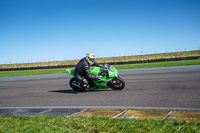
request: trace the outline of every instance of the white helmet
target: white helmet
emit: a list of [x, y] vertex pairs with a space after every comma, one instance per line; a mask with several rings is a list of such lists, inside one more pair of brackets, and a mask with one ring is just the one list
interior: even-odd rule
[[86, 54], [86, 58], [87, 62], [91, 65], [93, 65], [95, 58], [94, 54], [90, 53], [88, 54]]

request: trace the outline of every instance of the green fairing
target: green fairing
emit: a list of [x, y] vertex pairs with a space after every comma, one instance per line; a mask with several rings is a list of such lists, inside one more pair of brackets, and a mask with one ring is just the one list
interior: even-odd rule
[[[107, 76], [103, 76], [102, 79], [112, 79], [116, 77], [118, 77], [119, 73], [118, 73], [117, 69], [116, 69], [112, 66], [108, 67], [110, 68], [105, 68], [94, 66], [95, 67], [91, 67], [90, 70], [91, 73], [94, 74], [100, 75], [102, 70], [104, 69], [104, 70], [108, 72], [108, 75]], [[99, 80], [94, 80], [93, 83], [99, 87], [94, 89], [103, 89], [110, 88], [106, 85], [108, 85], [108, 82]], [[68, 74], [73, 75], [71, 76], [75, 76], [74, 73], [75, 69], [73, 68], [68, 69], [66, 70]], [[95, 88], [91, 88], [89, 89], [93, 89]]]
[[99, 75], [101, 73], [100, 68], [101, 67], [93, 66], [95, 67], [91, 67], [90, 71], [91, 73]]
[[71, 76], [75, 76], [74, 73], [75, 69], [73, 68], [68, 69], [66, 70], [68, 74], [73, 75]]

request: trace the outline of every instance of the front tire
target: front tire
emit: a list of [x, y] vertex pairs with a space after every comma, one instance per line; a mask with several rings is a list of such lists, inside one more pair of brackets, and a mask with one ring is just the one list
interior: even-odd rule
[[[74, 77], [70, 79], [69, 83], [71, 88], [75, 91], [80, 92], [84, 92], [85, 90], [86, 89], [82, 88], [78, 80]], [[76, 86], [72, 84], [74, 84], [78, 85]], [[78, 86], [80, 87], [77, 87]]]
[[118, 77], [119, 78], [114, 78], [112, 82], [110, 83], [109, 84], [110, 88], [114, 90], [122, 90], [125, 86], [125, 82], [122, 78]]

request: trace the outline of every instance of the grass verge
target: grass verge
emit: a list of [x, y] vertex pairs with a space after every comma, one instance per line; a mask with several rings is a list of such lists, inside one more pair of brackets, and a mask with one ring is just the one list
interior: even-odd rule
[[173, 121], [168, 119], [162, 120], [149, 120], [127, 119], [115, 119], [107, 117], [99, 117], [95, 116], [91, 117], [84, 117], [78, 116], [74, 117], [60, 116], [54, 117], [56, 116], [40, 115], [35, 115], [33, 116], [28, 116], [24, 117], [18, 116], [9, 116], [11, 117], [0, 116], [0, 132], [10, 132], [8, 133], [20, 132], [33, 133], [31, 132], [50, 133], [52, 132], [65, 133], [71, 132], [76, 133], [83, 132], [87, 133], [110, 132], [118, 133], [119, 132], [129, 133], [134, 132], [138, 133], [139, 132], [149, 132], [156, 133], [160, 132], [165, 133], [174, 132], [172, 133], [181, 132], [188, 132], [199, 133], [200, 131], [200, 124], [196, 122], [189, 123], [189, 124], [183, 121]]
[[142, 68], [146, 68], [161, 67], [166, 67], [175, 66], [179, 66], [194, 65], [200, 65], [200, 59], [195, 59], [197, 60], [191, 60], [175, 61], [160, 62], [150, 63], [145, 63], [133, 64], [119, 65], [115, 65], [113, 66], [117, 69], [131, 69]]
[[15, 76], [20, 76], [29, 75], [33, 75], [48, 74], [63, 73], [67, 72], [66, 71], [66, 68], [59, 68], [55, 69], [44, 69], [30, 70], [25, 70], [11, 71], [0, 71], [0, 77]]
[[[200, 59], [195, 59], [197, 60], [191, 60], [175, 61], [162, 62], [150, 63], [146, 63], [134, 64], [118, 65], [112, 65], [117, 69], [129, 69], [144, 68], [161, 67], [177, 66], [194, 65], [200, 65]], [[11, 71], [1, 71], [0, 73], [0, 77], [15, 76], [32, 75], [49, 74], [62, 73], [66, 73], [66, 68], [59, 68], [55, 69], [45, 69], [31, 70], [27, 70]]]

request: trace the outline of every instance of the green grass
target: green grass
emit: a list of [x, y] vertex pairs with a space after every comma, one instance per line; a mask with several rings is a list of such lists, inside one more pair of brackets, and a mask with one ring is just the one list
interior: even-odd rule
[[[200, 65], [200, 59], [195, 59], [197, 60], [192, 60], [176, 61], [161, 62], [151, 63], [145, 63], [135, 64], [119, 65], [112, 65], [117, 69], [129, 69], [144, 68], [161, 67], [177, 66], [194, 65]], [[59, 68], [55, 69], [45, 69], [31, 70], [27, 70], [11, 71], [0, 71], [0, 77], [12, 76], [16, 76], [31, 75], [47, 74], [60, 73], [66, 73], [66, 68]]]
[[54, 117], [56, 116], [40, 115], [36, 115], [32, 116], [28, 116], [24, 117], [16, 116], [4, 117], [6, 116], [0, 116], [0, 133], [13, 133], [20, 132], [31, 133], [35, 132], [46, 133], [52, 133], [50, 132], [57, 133], [95, 133], [104, 132], [109, 133], [107, 132], [114, 133], [142, 133], [146, 132], [157, 133], [176, 133], [185, 132], [199, 133], [200, 131], [200, 124], [196, 122], [188, 123], [187, 123], [183, 121], [173, 121], [168, 119], [164, 120], [148, 120], [126, 119], [116, 119], [105, 117], [99, 117], [95, 116], [91, 117], [82, 117], [78, 116], [74, 117], [60, 116]]
[[147, 63], [133, 64], [119, 65], [115, 65], [113, 66], [117, 69], [131, 69], [142, 68], [146, 68], [161, 67], [166, 67], [175, 66], [179, 66], [194, 65], [200, 65], [200, 59], [196, 59], [198, 60], [191, 60], [175, 61], [159, 62], [151, 63]]
[[29, 75], [33, 75], [48, 74], [60, 73], [64, 73], [66, 72], [66, 68], [59, 68], [55, 69], [44, 69], [30, 70], [25, 70], [11, 71], [0, 71], [0, 77], [13, 76], [18, 76]]

